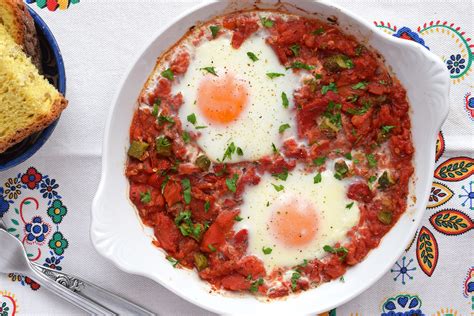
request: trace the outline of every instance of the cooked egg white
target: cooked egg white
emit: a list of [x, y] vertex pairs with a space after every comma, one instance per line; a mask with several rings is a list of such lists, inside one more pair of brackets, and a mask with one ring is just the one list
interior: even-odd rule
[[327, 170], [321, 173], [321, 183], [314, 183], [314, 173], [307, 174], [299, 167], [290, 173], [286, 181], [278, 180], [269, 174], [265, 174], [258, 185], [247, 188], [243, 196], [243, 202], [240, 216], [244, 219], [237, 224], [237, 229], [247, 228], [249, 236], [248, 254], [257, 256], [263, 261], [268, 273], [275, 267], [293, 266], [303, 263], [303, 259], [323, 258], [327, 253], [322, 249], [326, 245], [334, 246], [338, 242], [344, 242], [348, 231], [358, 223], [360, 215], [357, 202], [351, 200], [346, 197], [348, 182], [335, 179], [333, 170]]
[[[231, 143], [241, 148], [240, 155], [236, 152], [225, 161], [255, 160], [272, 153], [272, 143], [279, 148], [284, 139], [295, 134], [296, 123], [292, 114], [293, 102], [293, 91], [300, 86], [301, 77], [309, 73], [303, 70], [296, 74], [282, 66], [272, 48], [265, 43], [266, 31], [259, 31], [246, 40], [239, 49], [232, 48], [230, 34], [225, 34], [215, 39], [202, 42], [190, 52], [191, 60], [187, 72], [173, 87], [173, 93], [182, 92], [184, 103], [179, 112], [179, 116], [185, 130], [199, 132], [198, 144], [212, 161], [222, 160], [226, 150]], [[283, 107], [282, 92], [288, 99], [288, 108]], [[280, 126], [286, 124], [290, 126], [283, 133], [279, 132]], [[267, 73], [283, 74], [272, 79]]]

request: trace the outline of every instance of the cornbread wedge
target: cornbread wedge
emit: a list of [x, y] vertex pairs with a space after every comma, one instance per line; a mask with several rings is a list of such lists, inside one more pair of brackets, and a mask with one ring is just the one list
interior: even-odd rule
[[0, 154], [8, 148], [17, 143], [33, 133], [42, 130], [59, 117], [60, 113], [67, 105], [67, 100], [42, 76], [26, 54], [9, 33], [4, 25], [0, 23]]
[[17, 44], [21, 46], [26, 54], [31, 57], [34, 65], [41, 71], [41, 56], [34, 22], [28, 11], [26, 6], [22, 0], [0, 0], [0, 24], [4, 25], [8, 32], [13, 38]]

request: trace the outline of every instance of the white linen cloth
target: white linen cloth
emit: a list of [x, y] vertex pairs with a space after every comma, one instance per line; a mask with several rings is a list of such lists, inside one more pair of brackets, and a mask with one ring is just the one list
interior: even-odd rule
[[[55, 179], [60, 186], [57, 190], [68, 210], [60, 229], [69, 243], [61, 263], [64, 272], [74, 274], [115, 292], [162, 315], [206, 315], [211, 314], [187, 302], [156, 283], [143, 277], [130, 275], [119, 270], [94, 250], [89, 235], [91, 202], [99, 181], [101, 170], [101, 149], [105, 123], [113, 98], [119, 87], [119, 83], [139, 52], [147, 45], [162, 26], [189, 7], [195, 5], [196, 1], [129, 1], [83, 0], [64, 11], [51, 12], [31, 5], [43, 18], [54, 33], [63, 55], [67, 74], [67, 97], [70, 102], [50, 140], [32, 159], [10, 170], [0, 173], [0, 185], [33, 166], [41, 173]], [[390, 310], [387, 301], [405, 292], [411, 301], [416, 295], [422, 303], [420, 309], [426, 315], [437, 314], [474, 315], [472, 293], [463, 293], [467, 274], [474, 263], [473, 230], [458, 236], [445, 236], [435, 230], [427, 219], [436, 211], [452, 207], [474, 218], [474, 212], [469, 205], [470, 199], [463, 207], [462, 186], [469, 191], [469, 182], [474, 180], [473, 175], [461, 181], [448, 183], [454, 195], [450, 201], [438, 209], [428, 209], [422, 224], [432, 232], [438, 242], [439, 260], [433, 275], [429, 278], [417, 263], [415, 251], [416, 242], [405, 255], [406, 261], [413, 260], [408, 267], [412, 279], [406, 276], [404, 285], [400, 276], [394, 281], [396, 273], [390, 272], [363, 294], [331, 313], [339, 315], [379, 315]], [[473, 36], [472, 21], [472, 1], [360, 1], [340, 0], [335, 1], [371, 22], [375, 21], [397, 26], [397, 30], [405, 26], [416, 32], [418, 26], [438, 20], [462, 28], [464, 40]], [[473, 91], [472, 71], [451, 87], [451, 112], [443, 130], [447, 150], [440, 159], [438, 165], [449, 158], [461, 156], [474, 157], [474, 118], [470, 117], [465, 106], [466, 94]], [[0, 306], [9, 297], [15, 299], [18, 315], [64, 315], [83, 314], [80, 310], [64, 302], [44, 289], [34, 290], [1, 274], [0, 279]], [[462, 53], [456, 40], [440, 32], [420, 34], [429, 48], [445, 60]], [[407, 303], [404, 308], [399, 305], [392, 311], [411, 313]]]

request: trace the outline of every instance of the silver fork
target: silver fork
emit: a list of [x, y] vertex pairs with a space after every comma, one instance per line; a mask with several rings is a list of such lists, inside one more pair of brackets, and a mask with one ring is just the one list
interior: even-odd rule
[[0, 258], [0, 272], [8, 273], [13, 272], [29, 275], [38, 283], [69, 302], [89, 313], [93, 315], [153, 315], [155, 314], [106, 290], [76, 277], [44, 267], [29, 261], [22, 243], [16, 238], [8, 233], [2, 218], [0, 218], [0, 248], [3, 254]]

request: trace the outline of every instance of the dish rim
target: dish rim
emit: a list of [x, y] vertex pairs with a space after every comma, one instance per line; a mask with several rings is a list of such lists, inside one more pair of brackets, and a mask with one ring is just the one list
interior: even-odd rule
[[[114, 258], [106, 256], [102, 251], [97, 239], [100, 239], [98, 232], [94, 230], [97, 221], [94, 210], [98, 210], [99, 206], [108, 177], [107, 173], [108, 149], [112, 121], [120, 95], [130, 75], [137, 64], [157, 38], [167, 31], [168, 29], [190, 14], [218, 1], [214, 0], [207, 0], [190, 8], [174, 18], [160, 29], [143, 48], [122, 78], [118, 89], [116, 93], [107, 119], [103, 146], [102, 169], [101, 179], [93, 201], [92, 208], [91, 236], [94, 246], [98, 252], [120, 269], [128, 273], [144, 276], [156, 282], [177, 295], [202, 308], [218, 313], [223, 313], [223, 309], [211, 305], [197, 300], [178, 289], [168, 285], [165, 281], [158, 278], [146, 272], [136, 270], [122, 262], [115, 261]], [[443, 107], [438, 109], [436, 117], [437, 121], [433, 125], [439, 131], [442, 125], [446, 119], [449, 111], [449, 88], [450, 84], [448, 71], [444, 65], [437, 56], [432, 53], [414, 42], [405, 40], [391, 36], [376, 29], [373, 25], [356, 14], [340, 6], [327, 1], [309, 1], [324, 5], [337, 10], [339, 15], [343, 16], [347, 16], [363, 27], [374, 31], [372, 35], [380, 40], [391, 42], [396, 45], [420, 51], [431, 63], [437, 64], [439, 73], [444, 72], [446, 76], [442, 86], [442, 92], [443, 102], [440, 102]], [[378, 269], [370, 281], [364, 283], [355, 291], [329, 306], [324, 308], [328, 310], [341, 305], [359, 295], [379, 280], [390, 268], [403, 252], [404, 247], [400, 247], [400, 251], [395, 251], [397, 256], [394, 255], [392, 260], [387, 260], [383, 269]], [[407, 241], [411, 240], [419, 227], [420, 223], [425, 211], [425, 207], [420, 210], [417, 209], [417, 215], [413, 217], [413, 223], [408, 230]], [[429, 173], [428, 177], [431, 177], [434, 171], [435, 163], [434, 154], [429, 159]], [[430, 148], [434, 153], [438, 133], [433, 133]], [[424, 188], [424, 195], [428, 194], [430, 188]], [[315, 307], [312, 309], [317, 312], [323, 312]], [[421, 202], [425, 205], [428, 202]], [[262, 1], [266, 3], [269, 1]]]

